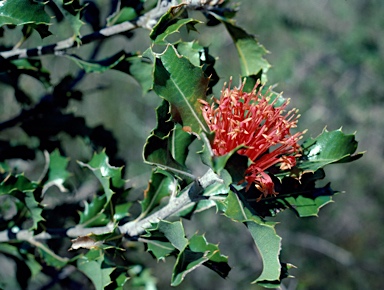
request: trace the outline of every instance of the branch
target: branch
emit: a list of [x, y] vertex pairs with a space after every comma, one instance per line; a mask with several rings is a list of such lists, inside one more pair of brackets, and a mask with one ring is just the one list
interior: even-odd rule
[[[210, 169], [202, 177], [191, 184], [181, 192], [179, 196], [175, 198], [171, 198], [168, 204], [153, 214], [139, 221], [132, 221], [118, 227], [119, 231], [123, 234], [129, 237], [135, 237], [145, 232], [145, 229], [151, 227], [151, 224], [167, 218], [175, 214], [188, 205], [207, 197], [202, 196], [201, 193], [209, 186], [217, 182], [223, 184], [223, 180]], [[19, 240], [44, 240], [63, 237], [76, 238], [80, 236], [85, 236], [89, 234], [94, 234], [99, 235], [114, 232], [115, 227], [112, 223], [102, 227], [85, 228], [80, 225], [67, 229], [51, 229], [35, 235], [30, 230], [24, 230], [16, 231], [12, 229], [0, 232], [0, 242], [14, 241]]]
[[[63, 55], [67, 49], [81, 46], [99, 40], [103, 39], [139, 28], [139, 27], [151, 30], [161, 16], [165, 14], [168, 10], [170, 8], [179, 4], [177, 0], [159, 0], [157, 6], [153, 9], [142, 15], [132, 22], [128, 21], [104, 28], [100, 30], [78, 38], [74, 37], [71, 37], [53, 44], [26, 49], [13, 49], [9, 51], [0, 52], [0, 57], [11, 60], [33, 57], [52, 54], [57, 55]], [[198, 10], [212, 10], [214, 6], [221, 4], [223, 0], [186, 0], [182, 3], [187, 9]]]

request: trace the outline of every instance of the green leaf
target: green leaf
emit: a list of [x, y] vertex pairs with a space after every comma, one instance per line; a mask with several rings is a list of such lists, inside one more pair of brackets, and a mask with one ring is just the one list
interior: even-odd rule
[[103, 226], [107, 224], [108, 224], [109, 220], [107, 216], [104, 212], [104, 210], [107, 204], [106, 203], [106, 199], [105, 195], [101, 196], [97, 196], [92, 199], [91, 203], [85, 202], [84, 212], [80, 212], [80, 219], [79, 224], [83, 224], [83, 225], [88, 227], [97, 226]]
[[110, 275], [114, 270], [116, 268], [108, 266], [105, 262], [105, 259], [103, 251], [98, 249], [92, 249], [88, 251], [89, 252], [77, 260], [77, 268], [87, 276], [92, 282], [96, 290], [103, 290], [107, 286], [112, 283]]
[[261, 256], [263, 263], [263, 269], [261, 274], [253, 283], [274, 283], [280, 279], [281, 267], [279, 260], [279, 256], [281, 248], [281, 238], [276, 233], [274, 227], [275, 223], [265, 221], [255, 215], [240, 201], [239, 196], [232, 192], [230, 192], [225, 202], [225, 216], [239, 222], [243, 222], [247, 227], [252, 236]]
[[291, 197], [285, 198], [285, 201], [289, 203], [298, 214], [301, 217], [318, 216], [318, 211], [319, 213], [320, 208], [329, 203], [333, 202], [331, 196], [320, 196], [314, 199], [303, 197], [305, 196], [300, 196], [296, 197]]
[[113, 15], [107, 18], [107, 26], [110, 26], [124, 22], [134, 20], [138, 16], [134, 8], [130, 7], [123, 7], [123, 8]]
[[169, 222], [164, 220], [160, 220], [160, 221], [150, 228], [146, 230], [148, 234], [144, 237], [149, 237], [154, 236], [158, 239], [160, 237], [164, 237], [170, 242], [172, 246], [180, 251], [184, 249], [188, 245], [188, 241], [185, 237], [184, 227], [180, 221], [173, 222]]
[[[180, 133], [181, 128], [176, 128], [174, 122], [170, 120], [171, 116], [169, 110], [168, 102], [164, 100], [160, 106], [156, 109], [157, 117], [157, 127], [153, 130], [148, 138], [144, 147], [144, 159], [146, 163], [157, 166], [163, 169], [169, 170], [188, 179], [192, 178], [189, 171], [184, 164], [188, 152], [187, 148], [194, 138], [187, 136], [181, 132]], [[181, 163], [174, 159], [177, 158]]]
[[87, 73], [101, 73], [114, 67], [120, 62], [124, 59], [126, 58], [126, 54], [124, 51], [120, 51], [114, 55], [105, 59], [97, 61], [85, 61], [76, 55], [64, 55], [68, 58], [72, 60], [82, 69]]
[[160, 260], [164, 260], [164, 258], [168, 256], [173, 252], [175, 251], [175, 247], [169, 242], [165, 241], [153, 240], [144, 240], [146, 243], [147, 251], [151, 252], [158, 261]]
[[238, 52], [241, 69], [242, 77], [255, 77], [261, 73], [261, 79], [264, 84], [267, 80], [266, 74], [270, 67], [270, 65], [264, 57], [268, 52], [257, 40], [254, 36], [249, 34], [241, 28], [235, 25], [233, 20], [220, 16], [214, 13], [210, 14], [222, 22], [231, 36]]
[[178, 189], [178, 184], [175, 178], [170, 174], [166, 171], [161, 170], [153, 171], [147, 188], [144, 192], [144, 199], [141, 203], [142, 212], [140, 216], [141, 218], [146, 216], [151, 213], [154, 209], [160, 205], [162, 200], [166, 197], [175, 196]]
[[[49, 71], [44, 68], [41, 61], [36, 59], [16, 59], [18, 60], [13, 60], [9, 62], [16, 67], [11, 67], [11, 69], [16, 71], [17, 74], [25, 74], [30, 76], [40, 81], [46, 88], [51, 87], [50, 79], [50, 75]], [[2, 70], [1, 67], [0, 70]]]
[[202, 130], [209, 132], [208, 128], [203, 118], [198, 99], [205, 99], [208, 85], [209, 79], [205, 77], [201, 68], [195, 66], [186, 58], [178, 55], [176, 50], [172, 45], [168, 45], [164, 53], [158, 55], [156, 62], [154, 76], [154, 89], [157, 94], [168, 101], [171, 105], [173, 118], [178, 121], [180, 117], [184, 129], [198, 134]]
[[112, 197], [114, 193], [113, 188], [123, 188], [125, 184], [125, 180], [122, 179], [122, 167], [114, 167], [109, 164], [109, 159], [104, 150], [102, 152], [98, 154], [96, 153], [93, 157], [89, 163], [85, 163], [78, 161], [81, 166], [90, 169], [99, 180], [103, 188], [106, 199], [105, 204], [108, 204]]
[[61, 257], [56, 254], [47, 246], [39, 242], [33, 242], [32, 244], [36, 247], [41, 257], [45, 264], [49, 266], [54, 267], [58, 269], [60, 269], [67, 265], [69, 261], [71, 260], [65, 257]]
[[174, 268], [172, 276], [171, 285], [176, 286], [182, 282], [186, 275], [195, 269], [199, 266], [204, 265], [213, 270], [217, 273], [224, 278], [229, 274], [230, 268], [227, 264], [228, 260], [226, 256], [221, 255], [218, 246], [207, 242], [204, 235], [199, 235], [195, 234], [197, 235], [192, 236], [190, 240], [187, 248], [180, 252], [177, 258]]
[[21, 201], [28, 210], [29, 214], [32, 219], [32, 225], [30, 229], [37, 229], [37, 225], [40, 221], [44, 220], [41, 214], [43, 210], [41, 206], [36, 200], [34, 194], [38, 188], [38, 184], [29, 180], [23, 175], [18, 175], [14, 176], [10, 175], [4, 180], [0, 184], [0, 195], [10, 195], [16, 198]]
[[113, 68], [114, 69], [124, 71], [120, 68], [125, 64], [129, 68], [128, 72], [140, 85], [144, 94], [152, 88], [153, 84], [153, 73], [154, 65], [152, 59], [152, 55], [149, 48], [141, 55], [133, 56], [125, 58], [125, 59]]
[[150, 38], [154, 41], [160, 41], [164, 39], [168, 34], [165, 32], [173, 33], [178, 30], [177, 23], [181, 20], [187, 20], [188, 15], [184, 7], [184, 4], [180, 4], [182, 5], [173, 6], [163, 15], [161, 17], [157, 23], [153, 28], [150, 34]]
[[37, 2], [26, 0], [19, 0], [17, 1], [1, 1], [0, 6], [0, 27], [4, 25], [13, 25], [32, 24], [30, 23], [39, 24], [50, 24], [50, 18], [48, 14], [44, 10], [45, 5]]
[[170, 140], [171, 145], [170, 145], [172, 157], [181, 165], [186, 167], [185, 162], [187, 158], [189, 152], [188, 148], [190, 144], [194, 141], [196, 137], [195, 136], [190, 134], [183, 130], [182, 126], [180, 124], [176, 124], [173, 130], [171, 135]]
[[67, 190], [64, 186], [64, 182], [67, 180], [70, 175], [70, 173], [66, 170], [69, 161], [68, 158], [64, 157], [60, 155], [59, 150], [55, 149], [49, 156], [49, 160], [48, 177], [46, 181], [44, 183], [43, 190], [43, 194], [49, 187], [53, 186], [57, 186], [60, 190], [62, 192], [66, 192]]
[[[177, 32], [179, 32], [179, 29], [185, 25], [187, 25], [188, 30], [194, 30], [194, 25], [198, 24], [196, 23], [201, 23], [200, 21], [190, 18], [186, 19], [182, 19], [178, 20], [173, 24], [167, 27], [164, 32], [156, 36], [155, 40], [154, 38], [154, 43], [159, 45], [163, 45], [169, 43], [174, 43], [179, 42], [179, 40], [170, 42], [166, 41], [166, 38], [171, 35]], [[150, 37], [153, 39], [151, 33]]]
[[325, 129], [320, 135], [315, 138], [311, 138], [305, 141], [302, 146], [304, 154], [296, 166], [305, 171], [315, 171], [329, 164], [351, 162], [362, 157], [363, 153], [358, 153], [354, 154], [359, 143], [355, 139], [355, 134], [348, 135], [344, 134], [341, 129], [329, 132]]
[[79, 0], [73, 0], [69, 1], [63, 0], [53, 0], [52, 2], [55, 4], [60, 11], [71, 26], [74, 33], [74, 37], [76, 37], [80, 35], [80, 30], [81, 26], [85, 23], [80, 20], [80, 14], [81, 10], [85, 7], [80, 5]]

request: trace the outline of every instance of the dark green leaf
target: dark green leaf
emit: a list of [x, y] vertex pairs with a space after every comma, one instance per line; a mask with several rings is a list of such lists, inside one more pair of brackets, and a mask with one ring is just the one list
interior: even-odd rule
[[204, 265], [211, 269], [217, 273], [224, 278], [229, 274], [230, 268], [227, 263], [228, 260], [226, 256], [221, 255], [218, 246], [207, 242], [204, 236], [195, 234], [189, 241], [189, 246], [180, 252], [176, 261], [172, 277], [171, 286], [177, 286], [182, 282], [186, 275], [195, 269], [199, 266]]
[[195, 66], [186, 58], [178, 55], [176, 50], [173, 46], [169, 45], [164, 53], [160, 54], [156, 61], [154, 77], [154, 89], [157, 94], [168, 101], [172, 107], [172, 114], [175, 120], [181, 119], [180, 123], [183, 125], [184, 130], [196, 133], [203, 131], [209, 131], [203, 118], [198, 99], [205, 99], [209, 79], [205, 77], [201, 68]]
[[308, 139], [302, 145], [304, 153], [300, 161], [298, 162], [297, 167], [305, 171], [315, 171], [329, 164], [349, 162], [356, 160], [362, 157], [363, 153], [358, 153], [354, 154], [359, 143], [355, 139], [355, 134], [348, 135], [344, 134], [341, 129], [329, 132], [325, 129], [318, 137]]
[[109, 26], [121, 23], [126, 21], [130, 21], [135, 19], [136, 17], [137, 19], [137, 14], [134, 8], [130, 7], [124, 7], [115, 14], [110, 17], [107, 18], [107, 26]]
[[56, 149], [56, 150], [49, 154], [49, 160], [48, 177], [44, 184], [43, 189], [43, 194], [49, 187], [53, 186], [57, 186], [60, 190], [62, 192], [66, 192], [67, 190], [64, 186], [64, 182], [67, 180], [70, 175], [70, 173], [66, 170], [69, 161], [68, 158], [64, 157], [60, 155], [59, 150]]
[[188, 245], [188, 241], [185, 237], [184, 227], [180, 221], [174, 222], [170, 222], [161, 220], [150, 228], [146, 230], [148, 234], [144, 237], [155, 237], [158, 239], [162, 237], [167, 239], [171, 244], [172, 246], [180, 251], [184, 249]]
[[274, 227], [275, 223], [265, 221], [253, 214], [251, 212], [243, 203], [235, 193], [230, 192], [225, 202], [226, 208], [224, 213], [227, 217], [239, 222], [244, 222], [252, 236], [261, 256], [263, 263], [263, 269], [261, 275], [253, 282], [258, 283], [273, 282], [278, 281], [281, 273], [281, 266], [279, 260], [279, 256], [281, 248], [281, 238], [276, 233]]
[[104, 261], [105, 257], [103, 251], [98, 249], [90, 249], [88, 253], [81, 257], [77, 261], [77, 268], [87, 276], [92, 282], [96, 290], [102, 290], [108, 285], [112, 282], [110, 276], [110, 274], [114, 271], [114, 267], [109, 267]]
[[[180, 19], [189, 17], [184, 7], [184, 3], [180, 5], [175, 6], [171, 7], [164, 15], [163, 14], [157, 23], [153, 28], [150, 34], [150, 38], [155, 41], [157, 40], [157, 39], [160, 35], [164, 35], [168, 28], [178, 22]], [[166, 34], [164, 38], [167, 36]]]
[[104, 203], [106, 206], [111, 199], [114, 192], [114, 188], [123, 188], [125, 184], [125, 180], [122, 179], [122, 167], [114, 167], [109, 164], [109, 159], [104, 150], [103, 152], [94, 155], [91, 161], [88, 163], [77, 162], [83, 167], [86, 167], [92, 171], [100, 182], [104, 190], [104, 194], [106, 199]]
[[140, 216], [142, 218], [146, 216], [151, 213], [154, 209], [160, 205], [162, 200], [166, 197], [175, 196], [178, 189], [178, 184], [176, 180], [172, 175], [165, 171], [161, 170], [153, 171], [147, 188], [144, 192], [144, 199], [141, 203], [142, 212]]
[[7, 25], [5, 24], [19, 25], [32, 23], [37, 24], [50, 24], [50, 18], [48, 14], [44, 10], [45, 5], [35, 2], [27, 0], [20, 0], [18, 1], [2, 1], [0, 4], [0, 26]]
[[81, 68], [87, 73], [95, 73], [93, 72], [101, 73], [114, 67], [120, 62], [127, 57], [124, 51], [120, 51], [120, 52], [108, 58], [98, 61], [85, 61], [76, 55], [64, 55], [67, 57], [72, 60]]
[[[179, 32], [179, 29], [185, 25], [187, 25], [188, 28], [192, 30], [194, 26], [198, 23], [202, 23], [201, 22], [194, 19], [189, 18], [187, 19], [182, 19], [178, 20], [173, 24], [167, 27], [164, 32], [156, 36], [156, 39], [154, 39], [154, 43], [156, 44], [160, 44], [161, 45], [169, 43], [166, 39], [169, 36], [177, 32]], [[172, 41], [172, 43], [175, 43], [179, 41], [177, 41]]]
[[322, 207], [327, 204], [332, 202], [332, 197], [330, 196], [320, 196], [314, 199], [308, 198], [301, 196], [297, 196], [299, 197], [291, 197], [285, 198], [285, 201], [289, 203], [298, 214], [301, 217], [317, 216], [320, 209]]
[[38, 80], [47, 88], [51, 86], [50, 79], [50, 75], [49, 71], [44, 68], [40, 60], [32, 59], [20, 59], [16, 60], [12, 60], [10, 63], [15, 66], [11, 68], [15, 73], [19, 75], [24, 74], [28, 75]]
[[241, 68], [241, 72], [243, 77], [251, 76], [252, 77], [259, 75], [262, 71], [261, 79], [264, 84], [267, 80], [266, 74], [270, 67], [270, 65], [264, 56], [268, 51], [259, 43], [255, 37], [249, 34], [241, 28], [235, 25], [233, 20], [220, 16], [216, 14], [212, 13], [212, 15], [223, 23], [227, 29], [233, 40], [235, 44], [239, 57]]
[[38, 187], [38, 184], [29, 180], [23, 175], [12, 176], [10, 175], [4, 180], [0, 183], [0, 195], [10, 195], [16, 198], [21, 201], [28, 210], [29, 214], [32, 219], [32, 224], [31, 229], [37, 229], [37, 223], [45, 219], [41, 215], [42, 211], [42, 207], [36, 200], [34, 195], [35, 191]]
[[170, 120], [171, 116], [169, 110], [168, 102], [164, 100], [160, 106], [156, 109], [157, 117], [157, 126], [148, 138], [144, 148], [144, 158], [145, 162], [173, 172], [179, 175], [189, 178], [191, 175], [185, 165], [178, 162], [175, 158], [179, 159], [183, 164], [185, 161], [188, 147], [193, 138], [185, 135], [185, 132], [177, 132], [182, 128], [177, 129], [173, 121]]
[[60, 269], [67, 265], [70, 260], [68, 258], [62, 257], [59, 256], [52, 251], [48, 246], [43, 244], [39, 242], [33, 242], [33, 244], [37, 249], [39, 253], [45, 264], [49, 266], [54, 267], [58, 269]]
[[85, 202], [84, 212], [80, 212], [80, 219], [79, 223], [84, 225], [85, 226], [89, 227], [96, 226], [103, 226], [107, 224], [108, 224], [109, 220], [107, 216], [104, 212], [104, 210], [107, 204], [106, 203], [106, 198], [103, 194], [103, 196], [97, 196], [92, 199], [91, 203]]
[[176, 124], [173, 130], [169, 142], [170, 140], [170, 148], [172, 148], [171, 153], [175, 161], [184, 166], [186, 167], [185, 162], [187, 158], [189, 150], [188, 149], [189, 145], [195, 140], [195, 136], [189, 133], [185, 132], [180, 124]]

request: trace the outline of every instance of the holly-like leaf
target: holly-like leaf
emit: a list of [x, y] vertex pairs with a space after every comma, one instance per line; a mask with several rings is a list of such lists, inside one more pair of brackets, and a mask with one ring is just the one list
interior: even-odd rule
[[291, 197], [285, 198], [285, 201], [289, 203], [290, 205], [300, 217], [318, 216], [318, 213], [321, 207], [322, 207], [329, 203], [333, 202], [331, 196], [320, 196], [314, 199], [303, 197], [305, 196], [300, 196], [296, 197]]
[[60, 190], [62, 192], [66, 192], [67, 190], [64, 186], [64, 182], [67, 180], [70, 175], [70, 173], [66, 170], [69, 161], [68, 158], [64, 157], [60, 155], [59, 150], [56, 149], [56, 150], [49, 154], [49, 160], [48, 177], [46, 181], [44, 183], [43, 190], [43, 194], [49, 187], [53, 186], [57, 186]]
[[29, 180], [23, 175], [18, 175], [14, 176], [10, 175], [4, 180], [0, 184], [0, 195], [10, 195], [20, 200], [27, 209], [32, 220], [32, 224], [31, 229], [37, 229], [37, 223], [45, 219], [41, 215], [42, 211], [42, 207], [36, 200], [34, 194], [38, 188], [38, 184]]
[[171, 116], [168, 102], [164, 100], [160, 106], [156, 109], [157, 117], [157, 126], [148, 138], [144, 148], [144, 158], [145, 162], [173, 172], [184, 177], [190, 178], [190, 174], [189, 171], [184, 164], [188, 152], [187, 148], [194, 138], [185, 135], [187, 132], [180, 132], [181, 128], [175, 126], [174, 122], [170, 120]]
[[144, 199], [141, 203], [142, 212], [140, 217], [144, 217], [151, 213], [155, 208], [159, 206], [161, 202], [165, 197], [174, 196], [176, 195], [178, 185], [176, 179], [172, 175], [165, 171], [160, 170], [153, 171], [147, 188], [144, 192]]
[[143, 93], [147, 93], [151, 89], [153, 85], [153, 71], [154, 67], [153, 56], [149, 48], [141, 55], [128, 55], [121, 61], [117, 65], [113, 67], [113, 69], [121, 71], [131, 75], [140, 85], [142, 89]]
[[[181, 4], [176, 6], [171, 7], [166, 13], [161, 16], [159, 20], [153, 28], [150, 34], [150, 38], [156, 43], [156, 41], [162, 41], [166, 36], [173, 33], [179, 29], [177, 23], [181, 20], [187, 20], [188, 15], [185, 9], [185, 4]], [[182, 26], [183, 24], [179, 25]], [[168, 30], [168, 34], [167, 33]]]
[[281, 238], [276, 233], [274, 227], [275, 223], [262, 220], [261, 218], [253, 214], [243, 203], [235, 193], [230, 192], [225, 202], [225, 216], [235, 221], [242, 222], [246, 225], [253, 238], [261, 256], [263, 264], [263, 269], [261, 274], [253, 283], [274, 283], [280, 279], [281, 271], [281, 266], [279, 260], [279, 256], [281, 248]]
[[73, 0], [69, 1], [63, 0], [53, 0], [53, 2], [64, 16], [71, 26], [74, 33], [75, 38], [76, 37], [80, 35], [80, 30], [81, 26], [85, 23], [80, 20], [80, 13], [84, 6], [81, 6], [79, 0]]
[[85, 201], [85, 205], [84, 209], [80, 214], [80, 219], [79, 223], [83, 225], [88, 227], [97, 226], [103, 226], [107, 224], [108, 224], [109, 220], [107, 216], [104, 212], [106, 205], [107, 207], [106, 200], [107, 200], [105, 196], [105, 195], [101, 196], [97, 196], [92, 199], [91, 203], [89, 203]]
[[77, 268], [87, 276], [92, 282], [96, 290], [103, 290], [107, 286], [112, 283], [110, 275], [114, 270], [115, 268], [108, 265], [105, 261], [105, 256], [102, 250], [98, 249], [90, 249], [84, 256], [80, 257], [77, 261]]
[[227, 264], [228, 260], [226, 256], [221, 255], [218, 246], [207, 242], [204, 235], [199, 235], [195, 234], [197, 235], [192, 236], [187, 247], [182, 251], [178, 255], [174, 268], [172, 276], [171, 285], [176, 286], [182, 282], [186, 275], [195, 269], [199, 266], [204, 265], [217, 273], [224, 278], [229, 274], [230, 268]]
[[156, 60], [154, 76], [154, 89], [157, 94], [168, 101], [172, 107], [172, 114], [175, 120], [179, 121], [177, 117], [181, 118], [180, 123], [191, 132], [196, 133], [203, 131], [209, 131], [203, 118], [198, 99], [205, 99], [209, 79], [205, 77], [201, 68], [195, 66], [186, 58], [179, 55], [174, 46], [168, 45], [164, 53], [160, 54]]
[[266, 74], [270, 67], [270, 65], [264, 57], [268, 52], [257, 40], [254, 36], [249, 34], [241, 28], [235, 25], [234, 21], [228, 18], [226, 18], [214, 13], [210, 14], [223, 23], [231, 36], [238, 52], [241, 69], [241, 73], [243, 77], [251, 77], [256, 78], [261, 72], [261, 79], [264, 84], [267, 80], [267, 76]]
[[26, 0], [21, 0], [17, 1], [1, 1], [0, 6], [0, 27], [4, 25], [10, 25], [35, 24], [44, 24], [48, 25], [50, 22], [50, 18], [48, 14], [44, 10], [45, 5], [37, 2]]
[[81, 166], [89, 169], [93, 172], [100, 182], [104, 190], [105, 198], [106, 196], [105, 205], [108, 204], [111, 198], [114, 193], [113, 188], [122, 188], [125, 184], [125, 180], [122, 179], [122, 167], [115, 167], [110, 165], [108, 157], [103, 150], [100, 154], [95, 153], [92, 159], [89, 163], [78, 162]]
[[318, 137], [309, 139], [304, 142], [302, 146], [304, 154], [296, 166], [305, 171], [315, 171], [329, 164], [350, 162], [358, 159], [362, 157], [363, 153], [355, 153], [358, 143], [355, 139], [355, 134], [348, 135], [343, 133], [341, 129], [329, 132], [325, 129]]
[[[186, 18], [188, 19], [181, 19], [179, 20], [175, 23], [167, 27], [164, 32], [156, 36], [156, 39], [154, 39], [154, 43], [156, 44], [163, 45], [169, 43], [166, 39], [169, 36], [175, 33], [179, 32], [180, 28], [186, 25], [189, 30], [194, 30], [194, 25], [201, 22], [197, 20], [190, 18]], [[176, 41], [172, 41], [172, 43], [175, 43], [180, 41], [178, 40]]]

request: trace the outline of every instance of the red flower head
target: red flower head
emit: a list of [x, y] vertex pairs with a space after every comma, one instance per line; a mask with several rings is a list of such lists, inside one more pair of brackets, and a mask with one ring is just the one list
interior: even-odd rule
[[286, 100], [280, 107], [275, 107], [277, 98], [271, 102], [269, 92], [262, 96], [261, 91], [263, 87], [259, 87], [259, 83], [256, 84], [253, 90], [249, 93], [243, 91], [244, 83], [238, 88], [223, 88], [221, 95], [220, 100], [213, 98], [214, 102], [211, 106], [205, 101], [201, 100], [203, 115], [211, 131], [215, 131], [215, 137], [212, 146], [213, 151], [216, 156], [220, 156], [228, 153], [232, 150], [241, 145], [246, 147], [239, 150], [239, 154], [247, 156], [252, 162], [245, 173], [245, 180], [248, 184], [247, 189], [254, 183], [256, 188], [263, 193], [264, 197], [277, 194], [274, 189], [274, 185], [271, 178], [265, 171], [272, 166], [276, 164], [280, 164], [280, 169], [284, 170], [289, 169], [296, 164], [296, 157], [300, 156], [300, 147], [297, 143], [304, 131], [292, 135], [289, 130], [296, 127], [298, 121], [299, 115], [297, 115], [298, 110], [293, 109], [285, 113], [285, 109], [290, 100]]

